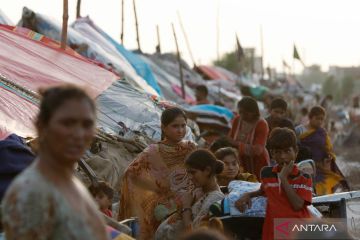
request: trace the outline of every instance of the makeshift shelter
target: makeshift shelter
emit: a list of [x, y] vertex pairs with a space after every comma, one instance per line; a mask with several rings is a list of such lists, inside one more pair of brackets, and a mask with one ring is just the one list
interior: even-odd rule
[[[159, 95], [152, 87], [148, 85], [146, 81], [138, 75], [128, 61], [120, 54], [116, 50], [112, 45], [113, 51], [109, 52], [108, 48], [103, 49], [103, 46], [84, 36], [73, 28], [69, 28], [68, 33], [67, 44], [83, 56], [101, 63], [108, 69], [112, 70], [120, 76], [125, 77], [135, 86], [150, 94]], [[59, 42], [61, 38], [61, 24], [55, 20], [54, 20], [49, 17], [36, 13], [24, 7], [22, 18], [18, 25], [24, 27], [28, 28], [34, 31], [42, 34]]]
[[[104, 93], [114, 83], [118, 82], [118, 76], [86, 59], [61, 49], [57, 46], [45, 43], [52, 40], [41, 37], [30, 31], [17, 31], [20, 29], [0, 26], [0, 96], [0, 137], [3, 139], [11, 133], [15, 133], [23, 137], [37, 137], [33, 125], [34, 118], [38, 111], [39, 97], [37, 93], [39, 88], [65, 83], [75, 84], [86, 88], [94, 99], [98, 97], [99, 106], [104, 98]], [[99, 176], [110, 182], [113, 187], [117, 188], [124, 170], [137, 154], [144, 146], [130, 139], [118, 139], [99, 132], [98, 139], [103, 147], [95, 154], [88, 154], [86, 160]], [[99, 114], [99, 129], [111, 129], [116, 123], [109, 122], [105, 124], [100, 117], [104, 115]], [[134, 108], [128, 108], [126, 114], [136, 113], [138, 109]], [[127, 121], [129, 132], [132, 132], [133, 122]], [[115, 105], [112, 110], [119, 111]], [[129, 92], [133, 88], [128, 84]], [[38, 36], [35, 40], [30, 36]], [[147, 101], [151, 102], [150, 96]], [[141, 138], [141, 133], [137, 136]], [[112, 167], [107, 169], [107, 165]], [[102, 111], [100, 106], [99, 111], [104, 112]], [[103, 173], [106, 168], [107, 172]]]
[[0, 11], [0, 24], [9, 25], [14, 25], [10, 19], [1, 11], [1, 8]]
[[77, 31], [85, 36], [89, 39], [99, 43], [102, 47], [107, 49], [111, 54], [117, 54], [113, 52], [115, 50], [129, 62], [139, 76], [141, 76], [161, 97], [162, 95], [161, 90], [157, 82], [157, 80], [148, 64], [141, 59], [138, 55], [132, 52], [125, 49], [122, 45], [118, 43], [113, 39], [105, 32], [100, 28], [88, 17], [78, 18], [71, 26]]
[[30, 136], [34, 136], [33, 119], [37, 111], [36, 101], [33, 97], [22, 90], [10, 86], [9, 81], [13, 82], [29, 92], [37, 92], [40, 87], [45, 87], [62, 83], [71, 83], [86, 87], [93, 98], [98, 95], [119, 78], [105, 69], [99, 67], [84, 58], [63, 53], [60, 49], [37, 40], [29, 39], [29, 36], [11, 30], [9, 27], [0, 25], [0, 72], [1, 76], [0, 87], [6, 91], [1, 91], [0, 101], [3, 103], [0, 106], [1, 110], [0, 127], [1, 137], [5, 137], [7, 133], [15, 132], [24, 137]]

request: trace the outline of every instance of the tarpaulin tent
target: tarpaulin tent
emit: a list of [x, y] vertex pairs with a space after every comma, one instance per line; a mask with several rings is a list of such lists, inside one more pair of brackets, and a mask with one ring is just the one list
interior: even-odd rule
[[0, 99], [1, 102], [0, 107], [0, 126], [1, 138], [5, 138], [8, 133], [14, 132], [24, 137], [29, 136], [34, 136], [35, 132], [33, 128], [33, 118], [36, 114], [38, 108], [35, 100], [21, 90], [9, 86], [8, 80], [22, 87], [27, 90], [35, 92], [41, 87], [46, 87], [62, 83], [70, 83], [85, 87], [94, 98], [96, 97], [118, 79], [118, 76], [96, 65], [84, 58], [77, 57], [64, 52], [60, 49], [37, 40], [29, 39], [29, 37], [13, 31], [6, 27], [0, 25], [0, 73], [1, 77], [0, 86], [1, 90]]
[[216, 68], [212, 66], [211, 66], [200, 65], [195, 67], [195, 70], [205, 78], [205, 79], [210, 80], [214, 80], [221, 79], [226, 80], [233, 81], [232, 79], [228, 77], [229, 76], [220, 71]]
[[[115, 51], [114, 52], [118, 54], [111, 54], [104, 49], [103, 46], [82, 35], [73, 28], [68, 28], [68, 38], [67, 44], [83, 56], [101, 63], [108, 68], [116, 71], [119, 75], [124, 76], [135, 86], [150, 94], [159, 95], [152, 87], [148, 85], [146, 81], [136, 74], [136, 72], [126, 59]], [[29, 28], [48, 37], [57, 41], [60, 41], [61, 37], [61, 24], [55, 20], [41, 14], [38, 14], [24, 7], [22, 19], [18, 25]]]
[[159, 85], [161, 89], [165, 99], [167, 99], [176, 102], [180, 104], [190, 104], [195, 103], [195, 98], [193, 89], [189, 88], [186, 84], [185, 87], [186, 96], [185, 100], [183, 100], [181, 92], [176, 91], [175, 89], [180, 89], [181, 85], [180, 80], [167, 72], [159, 66], [147, 55], [139, 55], [151, 68], [156, 76]]
[[10, 19], [1, 11], [1, 8], [0, 11], [0, 24], [10, 25], [14, 25]]
[[[122, 45], [118, 43], [105, 32], [100, 28], [96, 25], [94, 23], [88, 16], [83, 18], [78, 18], [71, 26], [76, 30], [95, 42], [99, 42], [103, 47], [107, 46], [107, 48], [113, 53], [113, 49], [107, 44], [111, 44], [122, 56], [124, 56], [136, 71], [136, 73], [144, 79], [152, 88], [156, 90], [159, 95], [162, 96], [162, 92], [152, 71], [148, 64], [141, 59], [138, 55], [132, 52], [125, 49]], [[92, 28], [94, 30], [104, 38], [103, 39], [94, 32], [93, 33]], [[102, 41], [105, 39], [107, 42]]]

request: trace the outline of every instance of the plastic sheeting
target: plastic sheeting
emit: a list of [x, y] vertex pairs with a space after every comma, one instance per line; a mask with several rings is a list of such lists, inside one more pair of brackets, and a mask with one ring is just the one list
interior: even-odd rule
[[97, 103], [99, 111], [98, 114], [98, 125], [107, 132], [110, 132], [122, 135], [126, 128], [143, 133], [153, 139], [161, 139], [160, 120], [162, 110], [153, 103], [147, 95], [135, 89], [130, 85], [123, 81], [117, 81], [97, 98]]
[[162, 96], [162, 92], [152, 71], [148, 64], [144, 61], [143, 61], [141, 57], [134, 53], [125, 49], [122, 45], [117, 42], [112, 38], [105, 32], [100, 28], [94, 24], [94, 22], [88, 17], [84, 18], [81, 18], [77, 19], [73, 26], [76, 29], [78, 29], [78, 25], [81, 24], [86, 24], [90, 26], [103, 36], [106, 40], [110, 42], [122, 56], [124, 56], [136, 71], [136, 73], [144, 79], [145, 79], [148, 84], [154, 89], [155, 89], [160, 96]]
[[[78, 50], [76, 51], [83, 56], [101, 63], [109, 69], [112, 69], [120, 75], [125, 76], [135, 86], [151, 94], [158, 95], [156, 91], [147, 84], [145, 80], [138, 76], [135, 71], [125, 58], [119, 55], [117, 51], [115, 50], [116, 55], [111, 54], [104, 49], [102, 45], [84, 36], [72, 28], [68, 28], [68, 45]], [[61, 24], [55, 20], [40, 14], [36, 14], [32, 11], [26, 8], [24, 8], [22, 19], [19, 24], [21, 26], [29, 28], [59, 42], [61, 38]], [[104, 43], [111, 45], [100, 36]], [[92, 33], [99, 35], [94, 29]], [[35, 25], [31, 24], [35, 21]]]
[[0, 24], [9, 25], [14, 25], [10, 19], [1, 11], [1, 8], [0, 11]]
[[85, 87], [94, 98], [111, 85], [118, 77], [112, 73], [100, 67], [85, 60], [80, 59], [65, 53], [58, 49], [37, 41], [32, 40], [19, 34], [8, 30], [0, 26], [0, 74], [19, 85], [31, 90], [36, 91], [41, 87], [46, 87], [57, 84], [64, 83], [70, 83]]
[[243, 181], [231, 181], [229, 184], [228, 188], [230, 192], [229, 195], [230, 211], [230, 215], [235, 216], [245, 216], [260, 217], [264, 217], [266, 212], [267, 199], [264, 197], [260, 197], [252, 198], [251, 202], [252, 200], [251, 208], [247, 209], [243, 212], [238, 211], [238, 210], [235, 206], [235, 202], [245, 193], [255, 191], [259, 189], [261, 184], [262, 183], [255, 183]]
[[187, 111], [196, 112], [200, 112], [211, 113], [216, 114], [216, 115], [225, 117], [228, 121], [229, 122], [233, 119], [234, 115], [230, 110], [224, 107], [208, 104], [202, 104], [204, 105], [199, 105], [193, 106], [188, 108]]
[[24, 137], [35, 137], [36, 133], [33, 122], [38, 111], [38, 108], [35, 104], [28, 101], [9, 91], [5, 86], [0, 83], [0, 140], [6, 138], [9, 134], [14, 133]]
[[181, 88], [180, 85], [180, 80], [168, 73], [155, 63], [151, 58], [146, 55], [139, 55], [151, 68], [156, 77], [156, 78], [161, 89], [165, 99], [181, 104], [191, 104], [195, 103], [195, 98], [194, 93], [192, 89], [185, 85], [186, 98], [185, 102], [183, 99], [181, 93], [179, 93], [173, 88]]

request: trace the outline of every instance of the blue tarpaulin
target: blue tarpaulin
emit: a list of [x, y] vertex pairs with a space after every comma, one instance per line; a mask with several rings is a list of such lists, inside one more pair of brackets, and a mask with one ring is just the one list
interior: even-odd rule
[[189, 111], [200, 112], [205, 112], [214, 113], [223, 116], [229, 121], [234, 117], [234, 114], [227, 108], [215, 105], [208, 104], [204, 104], [202, 105], [198, 105], [189, 107], [188, 109]]
[[160, 96], [163, 96], [161, 92], [161, 90], [153, 73], [149, 65], [136, 54], [126, 49], [122, 45], [118, 43], [105, 32], [94, 24], [93, 22], [89, 22], [93, 28], [97, 31], [106, 39], [123, 55], [136, 71], [136, 73], [144, 79], [145, 79], [148, 84], [154, 89], [157, 91]]

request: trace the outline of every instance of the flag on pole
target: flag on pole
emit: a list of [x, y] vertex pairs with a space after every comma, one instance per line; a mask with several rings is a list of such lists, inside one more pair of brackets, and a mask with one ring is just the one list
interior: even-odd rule
[[244, 53], [243, 49], [241, 45], [238, 37], [236, 33], [236, 42], [237, 50], [236, 48], [237, 57], [238, 61], [241, 61], [244, 57]]
[[295, 45], [294, 43], [293, 58], [299, 60], [302, 64], [304, 67], [305, 65], [301, 58], [300, 57], [300, 56]]
[[283, 62], [283, 67], [288, 68], [286, 69], [291, 69], [290, 65], [283, 59], [282, 64]]

